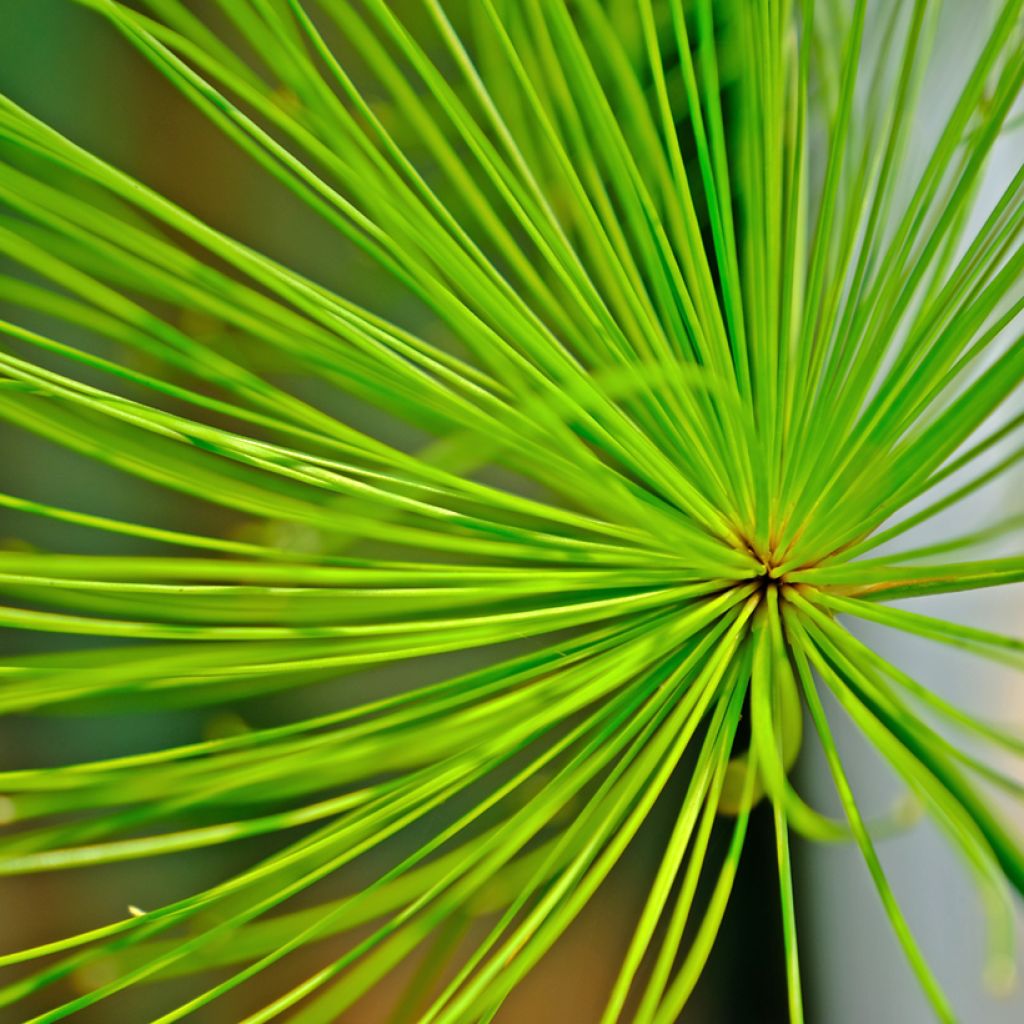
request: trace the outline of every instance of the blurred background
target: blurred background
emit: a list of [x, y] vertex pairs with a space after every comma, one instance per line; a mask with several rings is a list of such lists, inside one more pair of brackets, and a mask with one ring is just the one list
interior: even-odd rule
[[[96, 15], [66, 0], [0, 0], [0, 90], [78, 143], [125, 169], [216, 227], [406, 326], [431, 331], [423, 313], [391, 280], [264, 174], [201, 116]], [[915, 1024], [933, 1019], [895, 940], [856, 847], [795, 844], [798, 919], [809, 1021], [830, 1024]], [[984, 921], [978, 896], [963, 865], [932, 826], [924, 823], [880, 845], [884, 865], [926, 954], [965, 1021], [1005, 1024], [1024, 1020], [1024, 998], [1018, 991], [995, 998], [983, 985]], [[597, 1020], [670, 825], [672, 808], [664, 802], [600, 895], [506, 1005], [498, 1019], [506, 1024], [586, 1024]], [[125, 905], [169, 900], [220, 880], [262, 852], [258, 842], [102, 869], [0, 881], [0, 951], [47, 940], [121, 915]], [[737, 886], [709, 969], [683, 1019], [694, 1024], [769, 1024], [786, 1019], [774, 844], [770, 815], [756, 810]], [[317, 686], [230, 707], [78, 718], [28, 717], [0, 720], [0, 768], [28, 767], [140, 750], [221, 734], [243, 721], [256, 726], [312, 715], [336, 706], [340, 696], [332, 686]], [[219, 508], [123, 475], [20, 431], [0, 425], [1, 489], [15, 495], [158, 526], [243, 537], [259, 527]], [[877, 650], [944, 694], [1009, 725], [1024, 726], [1024, 682], [1012, 672], [927, 643], [864, 629]], [[923, 150], [985, 35], [993, 5], [981, 0], [954, 0], [944, 6], [918, 143]], [[94, 553], [143, 553], [157, 548], [147, 542], [0, 511], [0, 545]], [[885, 768], [836, 714], [838, 740], [865, 812], [884, 814], [901, 800], [902, 791]], [[1024, 600], [1020, 587], [917, 604], [965, 623], [1020, 634]], [[929, 526], [935, 535], [1010, 511], [1023, 479], [1012, 474]], [[820, 750], [808, 742], [797, 772], [812, 805], [840, 815]], [[987, 188], [993, 197], [1019, 166], [1024, 139], [1018, 131], [999, 145]], [[160, 983], [127, 996], [116, 1022], [146, 1021], [168, 996]], [[214, 1024], [239, 1019], [259, 997], [258, 985], [245, 995], [235, 993], [194, 1019]], [[384, 992], [360, 1004], [344, 1019], [369, 1024], [387, 1019], [395, 992]], [[61, 637], [0, 634], [6, 652], [58, 649]], [[475, 664], [473, 655], [449, 656], [429, 669], [439, 677]], [[402, 686], [401, 664], [374, 672], [374, 690]], [[367, 678], [347, 678], [345, 701], [370, 690]], [[446, 6], [455, 20], [468, 15], [474, 0], [454, 0]], [[385, 432], [397, 428], [361, 410], [362, 424]], [[392, 4], [415, 23], [418, 0]], [[1024, 832], [1022, 810], [1007, 806], [1008, 818]], [[80, 1019], [115, 1024], [107, 1009]], [[25, 313], [0, 310], [1, 315], [35, 327]], [[305, 394], [317, 384], [296, 379], [291, 385]], [[678, 794], [686, 779], [680, 776], [667, 795]], [[217, 331], [217, 325], [189, 324], [190, 329]]]

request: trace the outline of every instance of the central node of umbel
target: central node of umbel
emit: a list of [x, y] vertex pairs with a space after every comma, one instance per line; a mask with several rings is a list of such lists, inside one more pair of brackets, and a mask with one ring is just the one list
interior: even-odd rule
[[781, 579], [780, 569], [783, 564], [783, 558], [781, 554], [776, 552], [774, 548], [766, 549], [752, 542], [746, 541], [746, 550], [759, 564], [759, 570], [756, 570], [756, 578], [762, 579], [766, 582], [777, 582]]
[[783, 562], [775, 556], [775, 552], [758, 552], [751, 550], [760, 563], [760, 569], [752, 580], [762, 596], [767, 596], [769, 591], [774, 591], [780, 600], [789, 586], [785, 574], [780, 571]]

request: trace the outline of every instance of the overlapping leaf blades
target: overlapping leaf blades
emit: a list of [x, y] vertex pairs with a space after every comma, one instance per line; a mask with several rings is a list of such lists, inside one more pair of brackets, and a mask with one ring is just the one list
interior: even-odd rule
[[[819, 690], [828, 690], [942, 826], [976, 873], [991, 918], [992, 972], [1013, 974], [1009, 886], [1024, 891], [1024, 851], [986, 803], [978, 781], [1022, 789], [931, 726], [937, 719], [1020, 756], [1022, 739], [956, 708], [864, 646], [834, 616], [865, 618], [1022, 667], [1022, 641], [889, 607], [889, 599], [1021, 582], [1024, 557], [959, 558], [996, 537], [1019, 535], [1020, 515], [937, 545], [879, 555], [884, 545], [1013, 468], [1022, 452], [1019, 419], [992, 418], [1023, 380], [1024, 168], [988, 207], [977, 206], [983, 171], [1022, 90], [1021, 0], [1004, 1], [921, 168], [906, 161], [941, 4], [890, 5], [881, 33], [869, 3], [508, 0], [400, 5], [378, 0], [221, 0], [209, 24], [178, 0], [78, 0], [103, 17], [241, 148], [400, 284], [443, 330], [408, 330], [229, 237], [1, 99], [0, 248], [20, 269], [0, 277], [0, 295], [25, 323], [44, 313], [49, 333], [2, 323], [0, 413], [5, 420], [123, 470], [257, 521], [302, 527], [322, 540], [309, 552], [264, 535], [244, 540], [170, 531], [3, 494], [7, 508], [169, 545], [165, 557], [0, 553], [4, 627], [127, 640], [126, 646], [7, 658], [0, 700], [6, 713], [170, 706], [241, 699], [400, 660], [408, 683], [400, 692], [314, 719], [120, 758], [4, 773], [2, 873], [13, 875], [145, 858], [301, 828], [298, 839], [215, 888], [0, 960], [6, 966], [38, 963], [0, 990], [7, 1007], [55, 986], [39, 1022], [58, 1020], [148, 979], [195, 975], [206, 980], [156, 1021], [180, 1020], [300, 949], [323, 966], [245, 1020], [333, 1021], [415, 950], [451, 968], [424, 973], [397, 1012], [431, 1024], [488, 1021], [606, 879], [685, 756], [693, 766], [677, 820], [603, 1018], [670, 1024], [684, 1005], [708, 956], [737, 869], [751, 806], [766, 794], [774, 812], [792, 1020], [802, 1019], [789, 831], [858, 843], [897, 934], [939, 1017], [953, 1017], [900, 912], [839, 759]], [[823, 745], [848, 820], [831, 821], [804, 804], [786, 778], [800, 745], [802, 705]], [[412, 454], [359, 429], [345, 396], [401, 419], [434, 439]], [[349, 896], [296, 909], [287, 902], [353, 863], [386, 865]], [[489, 666], [426, 686], [418, 657], [486, 647]], [[320, 380], [333, 398], [317, 406], [274, 383], [274, 364]], [[723, 863], [706, 858], [723, 811], [736, 817]], [[750, 750], [737, 749], [743, 706], [750, 706]], [[69, 978], [96, 979], [73, 998], [60, 986]], [[483, 471], [497, 464], [517, 483], [499, 486]], [[531, 651], [513, 656], [499, 646], [526, 639]]]

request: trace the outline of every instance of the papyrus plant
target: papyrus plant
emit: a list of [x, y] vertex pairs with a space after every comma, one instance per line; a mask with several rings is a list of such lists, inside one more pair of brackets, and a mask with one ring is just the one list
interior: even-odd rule
[[[3, 954], [5, 1020], [118, 1019], [117, 993], [165, 978], [148, 1020], [226, 1020], [224, 994], [298, 964], [245, 1021], [333, 1022], [410, 957], [428, 951], [406, 1019], [435, 1024], [502, 1020], [502, 1002], [591, 900], [661, 797], [676, 817], [602, 1020], [671, 1024], [686, 1004], [717, 935], [755, 805], [773, 815], [791, 1020], [802, 1018], [790, 835], [857, 844], [903, 950], [940, 1019], [955, 1016], [914, 941], [875, 850], [886, 824], [862, 815], [832, 737], [835, 716], [848, 717], [888, 762], [974, 872], [988, 919], [992, 979], [1012, 978], [1013, 890], [1024, 891], [1024, 849], [997, 814], [989, 786], [1019, 797], [1022, 785], [985, 756], [1024, 754], [1021, 734], [963, 711], [858, 640], [856, 620], [867, 620], [1022, 667], [1022, 641], [924, 615], [894, 600], [1021, 582], [1024, 558], [984, 550], [1022, 525], [1002, 513], [925, 547], [912, 532], [1012, 468], [1023, 450], [1013, 404], [1024, 374], [1024, 169], [983, 188], [991, 152], [1008, 134], [1024, 75], [1020, 0], [997, 3], [946, 104], [932, 103], [934, 44], [942, 3], [781, 0], [243, 0], [83, 0], [242, 150], [409, 297], [403, 310], [372, 308], [227, 235], [64, 136], [9, 99], [0, 100], [0, 296], [12, 312], [0, 326], [0, 413], [5, 423], [222, 509], [249, 530], [180, 532], [82, 512], [73, 488], [59, 507], [3, 492], [6, 508], [153, 543], [153, 556], [7, 550], [0, 555], [6, 648], [0, 707], [9, 716], [73, 713], [85, 738], [95, 714], [231, 703], [330, 681], [339, 710], [110, 759], [97, 739], [92, 759], [3, 772], [0, 873], [74, 872], [87, 887], [90, 867], [264, 838], [243, 870], [181, 899], [110, 912], [87, 931]], [[830, 818], [805, 803], [788, 777], [802, 741], [822, 745], [846, 817]], [[403, 684], [352, 702], [347, 677], [392, 662]], [[480, 667], [436, 682], [430, 656], [475, 649]], [[63, 635], [59, 649], [25, 654], [25, 630]], [[318, 895], [341, 876], [360, 880], [343, 895]], [[409, 424], [404, 435], [367, 429], [376, 421]]]

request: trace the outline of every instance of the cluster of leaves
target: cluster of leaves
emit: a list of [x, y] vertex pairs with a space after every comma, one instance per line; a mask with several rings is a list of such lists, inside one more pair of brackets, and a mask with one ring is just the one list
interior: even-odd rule
[[[376, 0], [222, 0], [202, 19], [182, 0], [77, 0], [107, 21], [253, 160], [401, 285], [429, 315], [422, 330], [402, 326], [228, 236], [52, 129], [10, 99], [0, 99], [0, 249], [18, 268], [0, 277], [0, 298], [25, 315], [0, 323], [0, 417], [83, 455], [259, 522], [294, 525], [322, 540], [302, 551], [274, 531], [237, 538], [154, 527], [0, 494], [5, 508], [166, 545], [164, 557], [11, 551], [0, 554], [1, 626], [88, 638], [88, 645], [6, 660], [0, 702], [4, 714], [174, 707], [239, 700], [401, 661], [405, 687], [326, 715], [136, 754], [1, 773], [0, 873], [15, 875], [116, 863], [297, 830], [298, 837], [213, 888], [0, 959], [20, 972], [0, 992], [9, 1007], [98, 965], [93, 986], [32, 1018], [54, 1022], [148, 980], [221, 973], [155, 1020], [181, 1020], [300, 949], [324, 964], [245, 1019], [329, 1024], [420, 947], [433, 949], [416, 1018], [424, 1024], [487, 1022], [603, 884], [685, 758], [691, 766], [674, 824], [602, 1020], [671, 1024], [686, 1002], [709, 955], [739, 863], [751, 808], [766, 797], [774, 819], [791, 1020], [802, 1020], [789, 832], [858, 844], [902, 947], [940, 1019], [954, 1015], [899, 910], [837, 752], [829, 719], [840, 706], [905, 781], [974, 870], [989, 911], [992, 971], [1013, 974], [1011, 887], [1024, 892], [1024, 853], [979, 786], [1023, 787], [940, 732], [940, 722], [1020, 757], [1024, 739], [952, 705], [863, 644], [836, 615], [879, 623], [1022, 668], [1022, 641], [926, 616], [886, 602], [1024, 581], [1024, 558], [964, 554], [1020, 530], [1020, 515], [926, 547], [893, 542], [1010, 470], [1021, 456], [1022, 416], [993, 418], [1024, 381], [1024, 167], [980, 206], [983, 175], [1024, 83], [1021, 0], [1003, 0], [923, 160], [909, 158], [941, 3], [817, 3], [813, 0], [480, 0], [399, 5]], [[837, 821], [810, 808], [788, 781], [806, 716], [823, 747], [846, 817]], [[411, 452], [361, 430], [349, 403], [407, 422], [427, 439]], [[486, 648], [485, 667], [426, 686], [419, 657]], [[370, 879], [344, 898], [288, 903], [355, 862]], [[320, 381], [317, 402], [296, 395], [267, 366]], [[730, 836], [720, 863], [707, 853], [718, 828]], [[401, 836], [412, 837], [392, 862], [376, 853]], [[468, 945], [459, 940], [467, 921], [484, 921]]]

